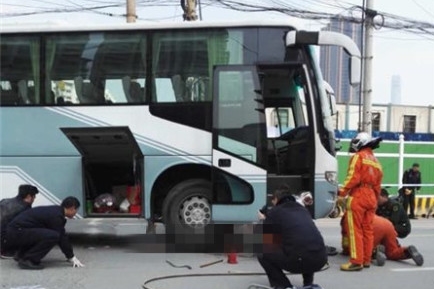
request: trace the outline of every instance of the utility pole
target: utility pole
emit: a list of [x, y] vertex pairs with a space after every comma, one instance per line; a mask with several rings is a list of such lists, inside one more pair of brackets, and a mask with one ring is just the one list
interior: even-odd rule
[[371, 113], [372, 105], [372, 72], [373, 50], [373, 40], [374, 18], [378, 13], [373, 9], [373, 0], [367, 0], [366, 5], [365, 12], [365, 30], [364, 41], [365, 45], [364, 50], [364, 56], [363, 60], [364, 64], [362, 94], [363, 98], [363, 119], [362, 130], [368, 133], [368, 134], [372, 134], [372, 111]]
[[125, 0], [127, 1], [126, 6], [126, 11], [127, 23], [131, 23], [136, 22], [136, 17], [137, 19], [136, 12], [136, 4], [135, 0]]
[[198, 19], [198, 17], [196, 13], [196, 8], [197, 4], [196, 0], [181, 0], [181, 6], [184, 12], [183, 16], [184, 20], [189, 21], [194, 21]]

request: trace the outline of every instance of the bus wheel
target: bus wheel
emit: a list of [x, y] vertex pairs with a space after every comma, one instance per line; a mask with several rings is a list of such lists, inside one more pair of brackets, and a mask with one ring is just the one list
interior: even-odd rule
[[175, 226], [176, 227], [180, 227], [184, 230], [202, 229], [211, 222], [211, 197], [212, 195], [210, 182], [202, 179], [193, 179], [191, 180], [184, 181], [172, 188], [165, 199], [163, 206], [163, 215], [166, 228]]

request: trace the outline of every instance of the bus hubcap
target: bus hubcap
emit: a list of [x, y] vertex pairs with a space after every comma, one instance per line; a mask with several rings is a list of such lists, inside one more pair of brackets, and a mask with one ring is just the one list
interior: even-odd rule
[[180, 209], [180, 214], [182, 219], [184, 223], [191, 227], [195, 228], [199, 228], [204, 226], [210, 222], [211, 216], [211, 210], [210, 205], [207, 199], [203, 197], [195, 196], [184, 201]]

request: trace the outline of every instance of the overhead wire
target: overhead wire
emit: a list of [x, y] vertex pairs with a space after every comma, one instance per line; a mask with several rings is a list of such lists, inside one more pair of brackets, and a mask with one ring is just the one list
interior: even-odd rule
[[415, 0], [412, 0], [413, 4], [414, 3], [427, 14], [434, 18], [434, 14], [432, 13], [420, 4]]
[[[64, 8], [45, 9], [37, 11], [19, 12], [12, 12], [0, 13], [1, 17], [12, 17], [25, 16], [42, 14], [57, 13], [62, 13], [81, 12], [94, 10], [108, 8], [117, 7], [125, 5], [126, 4], [107, 4], [109, 5], [104, 5], [89, 7], [84, 8], [78, 7], [70, 7], [64, 6]], [[12, 5], [10, 4], [4, 3], [1, 5]]]
[[[305, 0], [302, 5], [299, 1], [291, 0], [286, 1], [278, 0], [259, 0], [247, 2], [243, 0], [201, 0], [201, 10], [210, 7], [233, 10], [243, 12], [273, 12], [285, 14], [294, 17], [316, 21], [322, 23], [325, 21], [336, 20], [344, 21], [354, 23], [362, 23], [363, 19], [362, 15], [366, 12], [362, 6], [355, 6], [348, 2], [335, 0], [333, 2], [322, 0]], [[12, 12], [1, 12], [0, 16], [7, 18], [14, 17], [52, 13], [90, 12], [113, 17], [124, 17], [125, 13], [114, 13], [109, 10], [126, 6], [125, 0], [112, 1], [92, 0], [81, 0], [79, 5], [76, 1], [68, 1], [70, 5], [60, 4], [45, 0], [29, 0], [37, 3], [54, 5], [59, 6], [48, 8], [45, 4], [39, 7], [20, 4], [1, 3], [8, 6], [39, 9], [34, 11]], [[434, 23], [412, 19], [405, 17], [385, 12], [375, 11], [377, 15], [374, 19], [374, 26], [377, 30], [383, 28], [387, 28], [415, 34], [434, 35]], [[179, 0], [137, 0], [136, 5], [143, 8], [156, 7], [175, 7], [179, 6]], [[339, 13], [333, 13], [309, 9], [309, 6], [317, 7], [319, 6], [331, 9], [339, 9]], [[153, 17], [153, 20], [163, 19], [169, 19], [175, 17]], [[138, 20], [143, 18], [137, 17]], [[418, 3], [414, 0], [414, 4]]]
[[[102, 15], [106, 16], [117, 17], [126, 17], [126, 13], [122, 14], [119, 14], [101, 11], [99, 10], [88, 10], [87, 7], [77, 3], [71, 0], [65, 0], [74, 6], [77, 7], [83, 8], [83, 12], [88, 12]], [[90, 2], [104, 3], [104, 2], [98, 1], [86, 0]], [[121, 3], [118, 1], [116, 2], [109, 2], [107, 3], [119, 4]], [[108, 2], [105, 2], [106, 3]]]

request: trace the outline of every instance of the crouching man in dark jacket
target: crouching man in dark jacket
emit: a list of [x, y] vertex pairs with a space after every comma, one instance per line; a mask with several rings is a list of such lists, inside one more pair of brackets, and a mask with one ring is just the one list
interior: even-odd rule
[[277, 289], [294, 288], [289, 280], [286, 276], [283, 270], [293, 273], [302, 274], [304, 288], [319, 288], [313, 282], [315, 272], [319, 271], [327, 262], [327, 258], [326, 247], [322, 236], [313, 221], [309, 211], [284, 189], [274, 192], [272, 201], [275, 207], [266, 212], [265, 219], [263, 223], [264, 252], [258, 256], [258, 261], [264, 269], [268, 277], [271, 287]]
[[22, 212], [31, 208], [34, 201], [38, 193], [38, 189], [31, 185], [27, 184], [19, 185], [18, 194], [16, 197], [12, 198], [2, 199], [0, 202], [0, 240], [1, 253], [0, 257], [3, 259], [8, 259], [13, 258], [15, 254], [15, 250], [12, 243], [7, 241], [6, 237], [7, 225], [18, 215]]
[[74, 218], [80, 205], [79, 201], [74, 197], [67, 197], [62, 202], [61, 206], [56, 205], [52, 206], [42, 206], [33, 208], [25, 211], [12, 220], [7, 227], [7, 240], [15, 244], [18, 250], [16, 256], [19, 267], [23, 269], [43, 269], [41, 261], [52, 248], [53, 248], [57, 243], [69, 262], [73, 264], [73, 267], [83, 267], [83, 265], [74, 255], [72, 246], [69, 241], [65, 231], [66, 218]]

